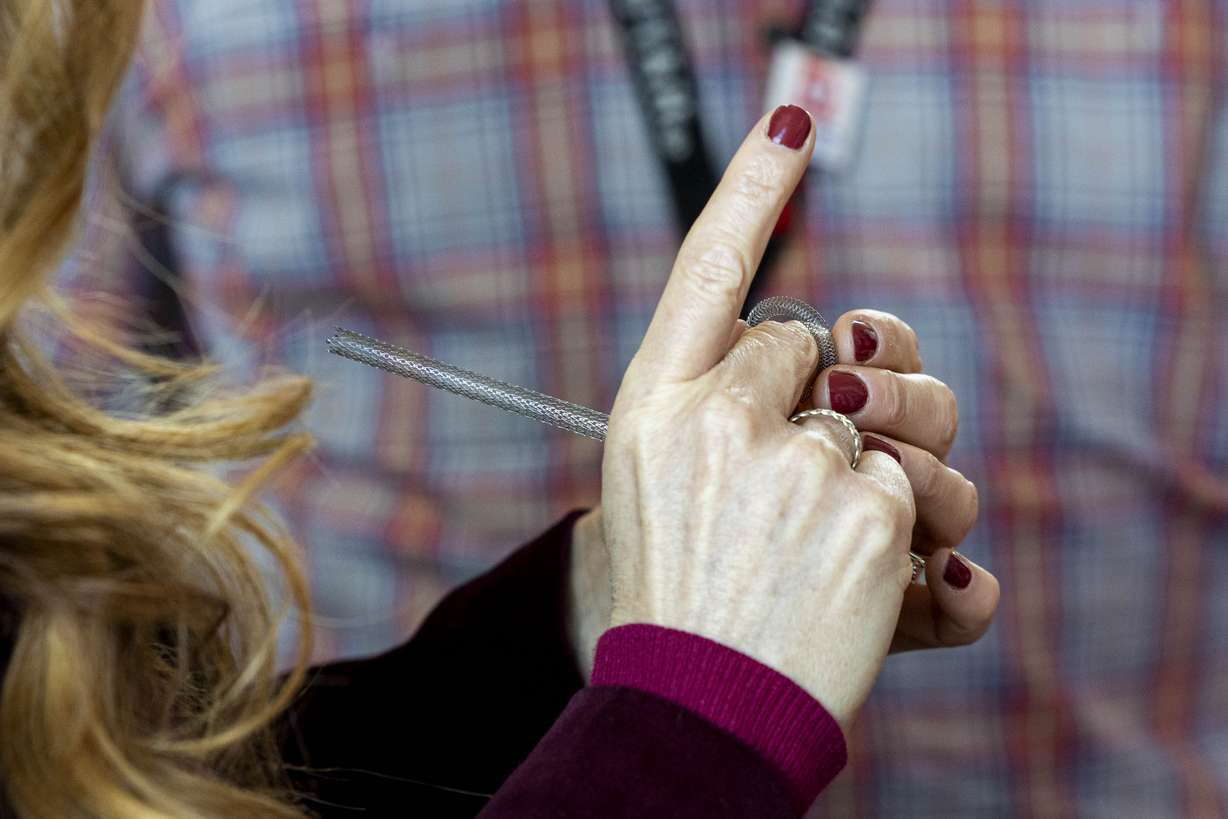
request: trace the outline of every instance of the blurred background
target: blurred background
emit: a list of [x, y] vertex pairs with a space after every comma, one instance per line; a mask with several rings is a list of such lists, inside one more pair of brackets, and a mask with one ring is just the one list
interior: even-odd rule
[[[1223, 0], [878, 0], [855, 40], [867, 90], [845, 167], [808, 173], [757, 293], [799, 296], [831, 317], [861, 306], [895, 312], [917, 330], [927, 369], [960, 397], [961, 431], [949, 462], [980, 487], [982, 518], [962, 550], [1001, 578], [1004, 601], [994, 629], [975, 647], [892, 657], [850, 740], [850, 765], [814, 808], [813, 816], [1228, 816], [1228, 173], [1228, 3]], [[81, 293], [108, 292], [135, 315], [177, 331], [174, 350], [206, 353], [242, 373], [275, 364], [316, 378], [319, 390], [308, 420], [320, 448], [280, 483], [273, 501], [307, 549], [320, 619], [320, 659], [376, 653], [403, 641], [446, 590], [480, 572], [570, 510], [599, 500], [600, 445], [327, 355], [323, 341], [336, 324], [583, 404], [607, 410], [652, 311], [681, 236], [674, 191], [657, 152], [613, 8], [665, 7], [680, 30], [690, 60], [705, 148], [718, 171], [765, 107], [770, 29], [795, 30], [811, 5], [793, 0], [446, 0], [153, 0], [141, 49], [96, 161], [88, 222], [62, 277]]]

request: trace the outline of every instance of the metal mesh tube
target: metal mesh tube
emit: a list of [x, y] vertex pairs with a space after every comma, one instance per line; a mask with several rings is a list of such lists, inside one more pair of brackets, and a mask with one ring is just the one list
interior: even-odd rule
[[527, 388], [500, 381], [340, 327], [327, 341], [329, 350], [338, 355], [474, 400], [584, 436], [604, 441], [608, 426], [607, 414]]
[[[474, 400], [587, 437], [604, 441], [608, 426], [608, 417], [606, 413], [550, 396], [532, 389], [497, 380], [373, 338], [353, 331], [339, 328], [327, 341], [328, 349], [335, 354]], [[754, 325], [770, 320], [784, 321], [797, 320], [806, 325], [814, 335], [820, 351], [820, 370], [836, 363], [836, 352], [831, 335], [820, 313], [813, 307], [797, 299], [773, 296], [758, 303], [748, 316], [748, 323]]]

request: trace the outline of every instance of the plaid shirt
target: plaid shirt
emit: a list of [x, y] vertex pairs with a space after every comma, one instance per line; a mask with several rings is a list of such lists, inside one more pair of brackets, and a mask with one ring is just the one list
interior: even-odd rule
[[[896, 312], [918, 331], [928, 369], [959, 395], [963, 425], [951, 462], [981, 488], [982, 518], [963, 549], [1000, 576], [1005, 593], [996, 626], [973, 648], [892, 657], [851, 738], [851, 766], [820, 800], [816, 815], [998, 816], [1210, 816], [1228, 813], [1228, 62], [1224, 0], [1063, 0], [983, 2], [879, 0], [870, 16], [860, 49], [871, 79], [863, 139], [847, 172], [808, 176], [804, 220], [765, 292], [800, 296], [833, 315], [861, 306]], [[320, 392], [310, 418], [320, 452], [279, 487], [278, 503], [308, 545], [329, 651], [365, 653], [399, 641], [446, 587], [479, 571], [570, 508], [598, 500], [599, 445], [326, 355], [322, 339], [338, 324], [594, 407], [607, 408], [651, 313], [680, 238], [605, 0], [160, 0], [114, 122], [119, 171], [142, 235], [184, 283], [189, 324], [211, 353], [238, 369], [274, 362], [317, 378]], [[796, 1], [688, 0], [678, 6], [694, 56], [708, 141], [723, 163], [761, 109], [766, 65], [763, 26], [798, 18]], [[132, 245], [111, 219], [95, 217], [69, 270], [78, 277], [111, 270], [106, 247]], [[135, 278], [106, 285], [127, 294], [147, 286]]]

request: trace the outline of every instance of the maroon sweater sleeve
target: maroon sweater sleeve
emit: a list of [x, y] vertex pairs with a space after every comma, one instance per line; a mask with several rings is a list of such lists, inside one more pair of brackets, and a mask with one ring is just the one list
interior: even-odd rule
[[702, 638], [649, 626], [634, 626], [608, 631], [599, 644], [593, 686], [583, 690], [563, 629], [564, 591], [573, 514], [488, 573], [451, 593], [432, 613], [411, 641], [381, 657], [326, 666], [315, 672], [282, 727], [282, 745], [293, 783], [308, 809], [322, 816], [420, 815], [440, 819], [477, 815], [497, 819], [516, 817], [795, 817], [843, 761], [843, 739], [822, 708], [784, 677], [744, 656]]
[[637, 623], [609, 630], [598, 643], [592, 687], [575, 697], [557, 723], [481, 815], [486, 819], [562, 816], [601, 819], [612, 817], [739, 817], [762, 819], [800, 816], [846, 762], [845, 742], [839, 726], [820, 704], [787, 677], [745, 655], [701, 636]]

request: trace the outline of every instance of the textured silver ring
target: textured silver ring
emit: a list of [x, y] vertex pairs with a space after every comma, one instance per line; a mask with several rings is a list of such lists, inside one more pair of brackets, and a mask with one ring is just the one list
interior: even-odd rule
[[806, 418], [820, 416], [832, 418], [843, 424], [851, 436], [853, 444], [853, 453], [850, 460], [850, 466], [855, 469], [858, 465], [862, 450], [862, 439], [859, 431], [851, 420], [845, 415], [830, 409], [811, 409], [796, 414], [789, 418], [790, 423], [798, 423]]
[[915, 583], [925, 568], [926, 564], [926, 559], [910, 550], [909, 557], [912, 567], [912, 573], [910, 583]]

